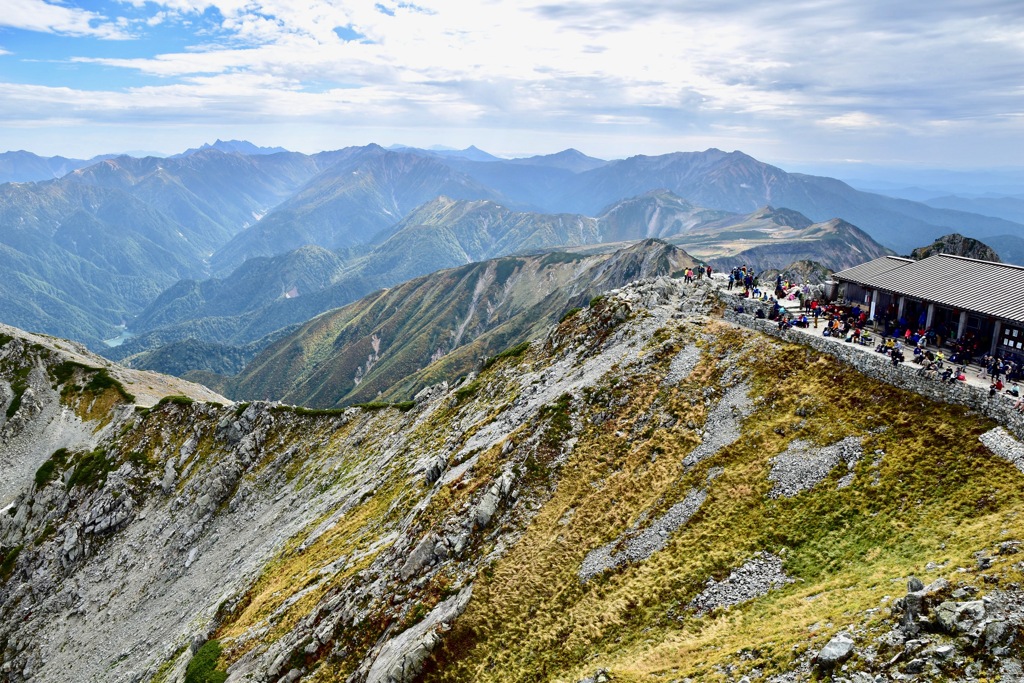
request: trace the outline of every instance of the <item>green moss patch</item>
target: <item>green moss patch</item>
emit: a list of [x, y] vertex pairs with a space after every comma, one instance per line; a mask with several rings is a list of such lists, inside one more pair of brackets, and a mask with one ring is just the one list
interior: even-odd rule
[[74, 470], [67, 484], [68, 489], [78, 486], [88, 489], [98, 489], [105, 483], [107, 475], [116, 468], [115, 462], [109, 458], [107, 452], [101, 448], [81, 455], [73, 462]]
[[189, 662], [186, 669], [185, 683], [223, 683], [227, 677], [227, 672], [217, 669], [217, 663], [222, 651], [220, 644], [217, 640], [210, 640], [205, 643], [196, 653]]
[[0, 547], [0, 580], [7, 581], [13, 573], [16, 563], [17, 558], [23, 547], [19, 545], [9, 548]]
[[68, 384], [77, 374], [87, 378], [83, 386], [79, 387], [80, 390], [97, 395], [101, 394], [108, 390], [115, 390], [125, 402], [132, 403], [136, 400], [135, 396], [126, 390], [120, 382], [110, 375], [106, 368], [97, 368], [73, 361], [67, 360], [50, 367], [49, 374], [57, 386], [64, 385], [66, 390]]
[[530, 341], [525, 341], [509, 348], [484, 361], [483, 366], [483, 371], [489, 368], [499, 361], [510, 358], [517, 358], [523, 355], [530, 347]]
[[37, 470], [35, 476], [35, 481], [37, 488], [41, 488], [54, 479], [59, 472], [63, 470], [67, 463], [70, 455], [69, 450], [62, 448], [54, 452]]
[[23, 367], [15, 371], [10, 385], [14, 395], [6, 411], [6, 417], [10, 419], [16, 414], [22, 403], [24, 393], [28, 388], [28, 377], [31, 367]]

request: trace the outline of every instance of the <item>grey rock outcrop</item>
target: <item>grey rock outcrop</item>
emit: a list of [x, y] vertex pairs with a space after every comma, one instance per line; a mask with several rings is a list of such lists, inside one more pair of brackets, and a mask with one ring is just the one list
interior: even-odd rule
[[461, 589], [458, 594], [447, 599], [439, 604], [420, 622], [385, 643], [374, 659], [366, 675], [365, 683], [409, 683], [420, 673], [426, 659], [441, 640], [440, 633], [450, 628], [450, 624], [464, 611], [472, 595], [472, 584]]
[[907, 595], [896, 602], [896, 608], [901, 610], [899, 628], [905, 638], [912, 638], [918, 635], [924, 627], [930, 624], [929, 615], [937, 596], [946, 592], [949, 587], [949, 582], [945, 579], [940, 579], [926, 586], [915, 576], [908, 581], [908, 590]]
[[436, 534], [432, 532], [426, 534], [423, 538], [416, 546], [400, 570], [400, 575], [403, 581], [406, 581], [434, 562], [437, 556], [435, 549], [441, 538]]
[[690, 468], [714, 455], [721, 449], [734, 442], [740, 437], [742, 422], [754, 411], [754, 405], [749, 396], [749, 384], [737, 383], [727, 388], [725, 393], [709, 412], [700, 432], [702, 442], [682, 460], [685, 467]]
[[947, 601], [940, 604], [935, 611], [935, 618], [938, 625], [948, 633], [959, 634], [971, 634], [977, 630], [980, 634], [980, 629], [984, 627], [983, 622], [985, 615], [985, 603], [980, 600], [961, 603]]

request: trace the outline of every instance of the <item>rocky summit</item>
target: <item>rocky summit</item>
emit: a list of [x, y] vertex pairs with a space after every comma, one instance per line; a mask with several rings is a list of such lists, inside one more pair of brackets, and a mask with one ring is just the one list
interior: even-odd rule
[[5, 465], [0, 501], [0, 681], [345, 681], [364, 683], [428, 681], [867, 681], [1019, 681], [1024, 640], [1024, 473], [1024, 424], [1009, 411], [989, 411], [903, 388], [897, 375], [870, 378], [828, 347], [751, 330], [708, 278], [693, 283], [661, 276], [614, 289], [567, 316], [532, 343], [493, 356], [460, 381], [423, 388], [412, 401], [322, 411], [267, 402], [233, 403], [145, 373], [131, 376], [65, 342], [4, 329], [0, 343], [0, 459]]

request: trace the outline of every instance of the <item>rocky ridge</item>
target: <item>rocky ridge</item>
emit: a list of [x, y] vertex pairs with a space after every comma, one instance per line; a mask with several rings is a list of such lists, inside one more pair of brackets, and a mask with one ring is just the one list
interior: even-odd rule
[[[103, 413], [114, 427], [31, 463], [44, 475], [22, 477], [8, 514], [0, 514], [0, 675], [4, 681], [179, 681], [202, 644], [215, 640], [223, 650], [216, 664], [230, 680], [411, 681], [577, 679], [808, 680], [825, 670], [850, 680], [901, 680], [918, 651], [936, 650], [934, 680], [978, 681], [984, 675], [1010, 680], [1019, 666], [1021, 565], [1016, 560], [1022, 474], [1001, 454], [1021, 447], [1008, 431], [991, 447], [994, 421], [854, 374], [829, 356], [725, 323], [713, 316], [714, 285], [658, 277], [614, 290], [553, 328], [533, 345], [500, 358], [456, 385], [425, 388], [412, 404], [315, 411], [261, 402], [233, 406], [179, 398], [136, 409], [112, 395]], [[910, 574], [926, 576], [937, 588], [916, 608], [885, 594]], [[799, 467], [790, 495], [772, 496], [777, 458], [818, 463], [824, 452], [828, 467]], [[84, 376], [42, 401], [99, 408]], [[611, 563], [581, 582], [581, 566], [605, 548]], [[4, 366], [0, 388], [13, 395], [19, 366]], [[53, 373], [42, 357], [41, 377]]]
[[983, 242], [957, 233], [952, 233], [938, 238], [932, 243], [927, 246], [914, 249], [911, 254], [911, 258], [920, 260], [936, 254], [947, 254], [988, 261], [1001, 262], [997, 252]]

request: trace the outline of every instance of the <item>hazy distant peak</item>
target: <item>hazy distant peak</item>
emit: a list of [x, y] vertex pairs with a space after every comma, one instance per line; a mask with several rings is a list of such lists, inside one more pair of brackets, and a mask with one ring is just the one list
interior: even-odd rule
[[650, 190], [639, 195], [619, 200], [599, 211], [598, 216], [608, 216], [628, 210], [632, 210], [640, 206], [651, 206], [651, 207], [668, 205], [678, 209], [693, 210], [699, 210], [700, 208], [666, 188], [659, 188]]
[[833, 218], [826, 221], [819, 222], [818, 225], [837, 230], [844, 229], [860, 229], [842, 218]]
[[23, 150], [0, 153], [0, 183], [9, 182], [31, 182], [49, 180], [61, 177], [74, 170], [87, 166], [90, 162], [85, 160], [64, 158], [60, 156], [50, 157], [41, 157], [33, 153]]
[[461, 150], [443, 146], [435, 145], [425, 149], [403, 145], [391, 145], [388, 149], [392, 151], [408, 153], [417, 153], [423, 155], [446, 158], [454, 158], [482, 162], [500, 161], [501, 159], [473, 145]]
[[521, 165], [538, 166], [561, 169], [579, 173], [608, 165], [608, 161], [588, 156], [573, 148], [571, 148], [552, 154], [535, 156], [510, 160], [513, 163]]
[[767, 220], [779, 225], [783, 225], [800, 229], [810, 226], [814, 222], [801, 213], [794, 210], [783, 208], [776, 209], [768, 204], [752, 214], [750, 218]]
[[218, 139], [213, 144], [205, 143], [198, 148], [191, 148], [178, 155], [173, 155], [180, 157], [185, 156], [189, 156], [198, 152], [209, 150], [215, 150], [227, 153], [235, 153], [245, 155], [266, 155], [287, 152], [287, 149], [280, 147], [260, 147], [250, 142], [246, 141], [235, 140], [225, 141]]

